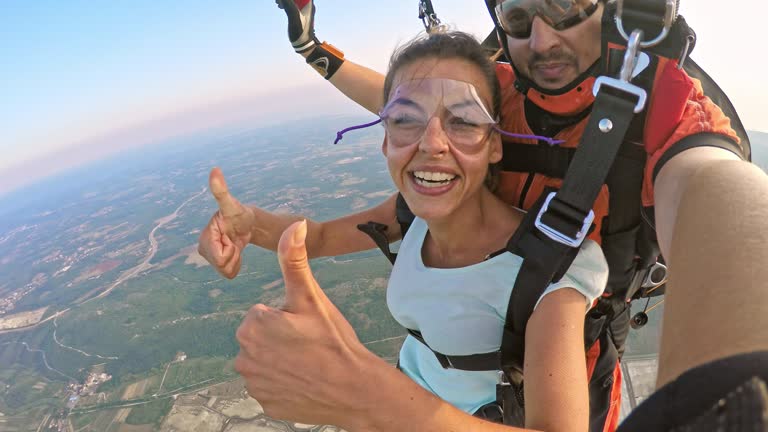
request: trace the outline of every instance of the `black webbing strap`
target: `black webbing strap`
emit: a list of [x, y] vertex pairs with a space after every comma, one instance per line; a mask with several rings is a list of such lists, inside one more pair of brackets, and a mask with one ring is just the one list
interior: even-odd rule
[[[390, 242], [386, 234], [387, 226], [376, 222], [370, 221], [365, 224], [361, 224], [357, 225], [357, 229], [365, 233], [374, 241], [376, 245], [384, 254], [391, 263], [394, 264], [397, 256], [397, 253], [391, 251], [389, 246]], [[415, 216], [410, 210], [402, 195], [398, 194], [396, 201], [396, 219], [401, 229], [401, 238], [404, 238], [415, 217]]]
[[371, 221], [370, 221], [365, 224], [358, 224], [356, 228], [369, 236], [392, 264], [394, 264], [397, 256], [397, 254], [391, 251], [389, 247], [389, 241], [386, 235], [387, 226], [383, 224]]
[[664, 25], [664, 19], [666, 11], [666, 0], [623, 0], [622, 20], [625, 31], [629, 34], [636, 29], [642, 29], [647, 39], [652, 38], [659, 34]]
[[520, 226], [508, 244], [507, 250], [524, 258], [509, 299], [501, 345], [501, 370], [507, 372], [511, 370], [521, 370], [524, 363], [525, 331], [528, 321], [538, 300], [553, 280], [559, 280], [566, 272], [579, 250], [554, 241], [537, 229], [534, 223], [546, 197], [544, 193], [525, 216]]
[[566, 173], [562, 187], [551, 201], [547, 210], [541, 217], [542, 223], [569, 237], [576, 238], [584, 220], [590, 212], [624, 139], [626, 132], [633, 117], [637, 100], [635, 96], [610, 87], [603, 87], [595, 101], [592, 113], [577, 151]]
[[[563, 179], [576, 152], [576, 148], [569, 148], [546, 145], [532, 145], [503, 141], [503, 149], [504, 157], [501, 163], [501, 170], [506, 171], [540, 174], [549, 177]], [[635, 145], [624, 145], [619, 151], [619, 157], [639, 162], [639, 167], [644, 167], [646, 152], [641, 142]]]
[[[527, 323], [541, 295], [553, 281], [558, 281], [565, 273], [578, 252], [578, 245], [568, 245], [556, 240], [543, 232], [544, 227], [576, 240], [583, 240], [584, 235], [582, 227], [609, 172], [633, 117], [638, 97], [609, 86], [602, 86], [597, 96], [581, 142], [566, 173], [562, 187], [549, 202], [547, 210], [540, 213], [548, 194], [543, 195], [525, 217], [522, 225], [508, 245], [508, 250], [523, 257], [523, 262], [510, 297], [501, 345], [501, 367], [503, 371], [521, 369], [524, 363], [525, 337]], [[538, 216], [545, 227], [535, 225]]]
[[563, 178], [574, 155], [575, 155], [576, 148], [565, 148], [557, 146], [551, 146], [547, 144], [539, 145], [531, 145], [503, 141], [503, 152], [504, 156], [501, 163], [501, 169], [505, 171], [533, 173], [541, 174], [553, 178]]
[[[650, 238], [641, 217], [642, 208], [641, 193], [647, 156], [644, 144], [644, 131], [647, 109], [634, 116], [618, 154], [606, 179], [606, 184], [610, 193], [608, 216], [602, 220], [601, 245], [610, 269], [608, 282], [605, 293], [622, 297], [645, 276], [646, 271], [656, 260], [658, 253], [649, 258], [650, 249], [643, 247]], [[660, 59], [652, 54], [648, 66], [633, 79], [633, 84], [645, 90], [650, 101], [653, 94], [653, 86]], [[620, 74], [625, 50], [615, 47], [606, 51], [606, 72], [610, 77]], [[651, 233], [654, 240], [656, 233]], [[652, 261], [647, 265], [644, 261]]]
[[500, 360], [500, 351], [485, 353], [466, 355], [446, 355], [432, 349], [424, 339], [419, 331], [408, 329], [408, 333], [415, 339], [431, 350], [443, 368], [448, 369], [455, 369], [469, 371], [490, 371], [498, 369]]
[[415, 217], [415, 216], [408, 206], [402, 194], [398, 193], [396, 200], [396, 219], [401, 229], [401, 238], [404, 238], [407, 232]]
[[[663, 23], [665, 2], [661, 0], [624, 0], [622, 25], [626, 33], [630, 34], [634, 29], [641, 29], [644, 33], [644, 41], [653, 38], [660, 33]], [[696, 42], [695, 33], [687, 24], [682, 16], [678, 16], [673, 25], [667, 38], [657, 45], [644, 49], [647, 54], [654, 54], [673, 59], [677, 59], [686, 45], [688, 46], [688, 55], [695, 47]], [[605, 7], [602, 23], [603, 36], [608, 42], [626, 46], [627, 41], [620, 34], [617, 28], [615, 17], [617, 2], [608, 2]], [[601, 56], [605, 60], [605, 50]]]

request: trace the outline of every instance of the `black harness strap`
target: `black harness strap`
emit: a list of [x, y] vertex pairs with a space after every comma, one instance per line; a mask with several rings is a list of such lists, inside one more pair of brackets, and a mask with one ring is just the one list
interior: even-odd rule
[[596, 99], [593, 110], [587, 125], [579, 147], [567, 172], [561, 189], [550, 203], [548, 211], [543, 214], [541, 219], [543, 223], [570, 237], [575, 238], [584, 220], [591, 210], [622, 143], [632, 118], [637, 99], [629, 94], [620, 92], [612, 87], [602, 88]]
[[[540, 218], [541, 223], [573, 239], [584, 240], [583, 225], [605, 180], [624, 139], [625, 134], [633, 117], [637, 100], [634, 96], [603, 87], [597, 97], [582, 140], [566, 173], [562, 187], [551, 200], [545, 212], [540, 211], [547, 196], [542, 196], [537, 204], [526, 216], [522, 226], [510, 242], [508, 250], [525, 258], [510, 297], [501, 349], [502, 353], [502, 371], [511, 368], [523, 368], [525, 330], [536, 303], [549, 284], [561, 278], [578, 252], [578, 245], [566, 245], [552, 238], [536, 226], [536, 219]], [[609, 120], [612, 124], [611, 128], [606, 127]]]
[[[563, 179], [576, 152], [576, 148], [569, 148], [547, 145], [532, 145], [503, 141], [503, 151], [504, 157], [501, 163], [501, 167], [503, 171], [541, 174], [548, 177]], [[630, 140], [636, 145], [624, 145], [619, 149], [618, 159], [629, 159], [632, 164], [644, 167], [646, 153], [641, 141]]]
[[[373, 221], [370, 221], [365, 224], [358, 224], [357, 229], [368, 235], [374, 241], [376, 245], [394, 266], [397, 255], [397, 253], [391, 251], [389, 246], [390, 242], [386, 234], [387, 226]], [[410, 210], [402, 195], [398, 194], [396, 201], [396, 219], [401, 229], [401, 238], [404, 238], [407, 231], [414, 220], [415, 216]]]
[[646, 39], [652, 39], [661, 32], [666, 11], [666, 0], [623, 0], [623, 12], [621, 18], [625, 28], [628, 33], [635, 29], [639, 29], [643, 30]]
[[504, 156], [501, 163], [501, 167], [503, 171], [534, 173], [542, 174], [548, 177], [559, 178], [563, 178], [572, 159], [575, 154], [576, 148], [565, 148], [557, 146], [551, 146], [547, 144], [539, 145], [530, 145], [511, 142], [507, 141], [503, 141], [503, 152]]
[[[625, 308], [625, 293], [642, 282], [640, 276], [645, 277], [645, 270], [655, 263], [655, 255], [649, 264], [635, 258], [638, 244], [647, 233], [640, 230], [643, 223], [641, 219], [642, 206], [641, 197], [642, 184], [647, 154], [644, 145], [644, 129], [647, 109], [633, 117], [619, 153], [606, 179], [609, 192], [609, 208], [608, 215], [603, 221], [601, 232], [602, 247], [610, 268], [608, 284], [606, 288], [606, 294], [618, 294], [614, 312], [610, 313], [610, 318]], [[658, 57], [650, 56], [649, 66], [633, 79], [633, 84], [644, 89], [650, 99], [653, 93], [653, 82], [659, 62]], [[606, 70], [611, 77], [619, 73], [623, 60], [624, 50], [612, 49], [606, 53]]]
[[389, 241], [386, 235], [387, 226], [383, 224], [371, 221], [365, 224], [358, 224], [356, 228], [369, 236], [392, 264], [396, 261], [397, 254], [391, 251], [389, 247]]
[[543, 293], [553, 280], [559, 280], [569, 268], [579, 249], [553, 241], [535, 227], [535, 221], [546, 198], [545, 193], [528, 212], [517, 231], [508, 244], [507, 250], [524, 258], [509, 299], [501, 345], [501, 370], [506, 373], [523, 370], [525, 345], [525, 329], [536, 304]]
[[432, 351], [443, 368], [448, 369], [455, 369], [469, 371], [482, 371], [497, 370], [500, 359], [500, 351], [485, 353], [466, 355], [446, 355], [432, 349], [429, 345], [423, 338], [422, 334], [416, 330], [408, 329], [408, 333], [415, 339], [420, 342]]
[[401, 228], [401, 238], [404, 238], [407, 232], [415, 217], [415, 216], [409, 208], [407, 204], [402, 195], [399, 192], [396, 201], [396, 219]]

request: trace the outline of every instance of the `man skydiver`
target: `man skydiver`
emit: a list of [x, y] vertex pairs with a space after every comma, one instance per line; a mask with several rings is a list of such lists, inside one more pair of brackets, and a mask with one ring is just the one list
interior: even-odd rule
[[[505, 92], [502, 126], [513, 131], [555, 136], [566, 141], [561, 147], [567, 149], [577, 147], [593, 102], [590, 90], [596, 73], [600, 68], [603, 3], [595, 1], [566, 1], [565, 13], [551, 11], [537, 1], [509, 0], [500, 5], [490, 4], [489, 10], [496, 14], [498, 29], [514, 67], [499, 65], [498, 74]], [[657, 96], [648, 109], [643, 140], [647, 161], [642, 169], [642, 203], [646, 210], [655, 204], [656, 232], [662, 252], [669, 251], [680, 198], [691, 187], [688, 183], [694, 173], [726, 160], [738, 160], [743, 154], [735, 134], [721, 110], [704, 95], [699, 84], [669, 62], [659, 67], [655, 83]], [[312, 1], [278, 0], [289, 17], [289, 35], [295, 49], [307, 58], [307, 62], [344, 93], [373, 113], [381, 108], [383, 77], [376, 72], [343, 59], [343, 54], [328, 44], [319, 44], [313, 32], [314, 6]], [[617, 395], [620, 385], [616, 361], [607, 367], [599, 359], [622, 350], [628, 326], [628, 311], [621, 292], [609, 306], [615, 310], [611, 317], [610, 340], [606, 325], [599, 338], [602, 346], [594, 356], [595, 363], [603, 365], [593, 373], [593, 381], [600, 383], [592, 397], [597, 411], [592, 413], [593, 430], [614, 427], [618, 411]], [[518, 166], [504, 173], [500, 192], [505, 201], [529, 208], [549, 186], [559, 187], [559, 176], [539, 167], [522, 168]], [[609, 237], [618, 228], [602, 220], [610, 206], [608, 187], [604, 188], [595, 206], [597, 228], [591, 236], [612, 250], [619, 249], [635, 258], [634, 243], [617, 242]], [[222, 252], [209, 248], [208, 259], [222, 272], [232, 277], [232, 260], [226, 260]], [[513, 19], [504, 13], [519, 4], [526, 3], [527, 15]], [[515, 147], [505, 147], [505, 159], [518, 152]], [[740, 188], [737, 176], [722, 181]], [[749, 169], [749, 163], [742, 163], [738, 169]], [[638, 227], [633, 226], [632, 237], [633, 241]]]

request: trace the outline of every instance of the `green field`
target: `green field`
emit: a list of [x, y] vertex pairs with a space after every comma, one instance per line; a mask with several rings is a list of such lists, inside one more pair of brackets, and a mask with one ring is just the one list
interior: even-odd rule
[[31, 411], [45, 411], [61, 405], [64, 398], [64, 389], [65, 385], [61, 382], [51, 380], [40, 374], [36, 370], [17, 365], [13, 367], [3, 367], [0, 371], [0, 412], [12, 416]]

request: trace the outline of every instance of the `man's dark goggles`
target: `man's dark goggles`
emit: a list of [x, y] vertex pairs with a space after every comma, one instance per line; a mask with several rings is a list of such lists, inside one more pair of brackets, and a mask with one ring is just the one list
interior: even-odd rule
[[537, 17], [556, 30], [561, 31], [577, 25], [589, 18], [598, 9], [598, 0], [499, 0], [495, 9], [496, 18], [504, 32], [512, 38], [523, 39], [530, 37], [534, 18]]

